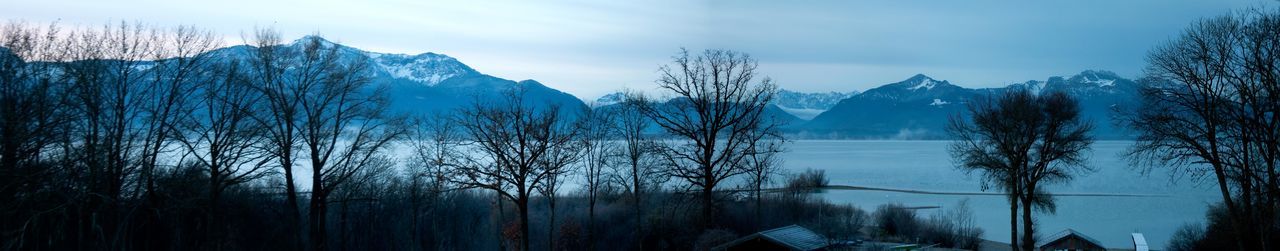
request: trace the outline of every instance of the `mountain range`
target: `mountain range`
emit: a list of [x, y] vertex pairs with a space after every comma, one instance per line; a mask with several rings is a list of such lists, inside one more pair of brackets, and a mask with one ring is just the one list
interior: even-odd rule
[[[315, 36], [307, 36], [284, 45], [296, 50], [302, 48], [305, 42], [317, 39], [325, 46], [337, 46], [340, 57], [350, 60], [367, 60], [374, 85], [385, 85], [390, 89], [391, 109], [412, 114], [426, 114], [450, 111], [477, 102], [491, 102], [505, 100], [500, 97], [515, 87], [523, 87], [523, 101], [536, 105], [555, 104], [569, 110], [585, 108], [585, 104], [575, 96], [546, 86], [534, 80], [514, 81], [481, 73], [450, 56], [430, 52], [415, 55], [371, 52], [331, 42]], [[249, 57], [252, 47], [242, 45], [219, 49], [209, 52], [222, 57]]]
[[[860, 92], [825, 92], [807, 93], [781, 89], [767, 112], [779, 120], [786, 122], [786, 131], [804, 138], [907, 139], [945, 139], [945, 124], [951, 116], [965, 111], [965, 104], [978, 97], [1020, 88], [1030, 89], [1034, 92], [1063, 91], [1080, 99], [1083, 116], [1094, 123], [1096, 137], [1101, 138], [1125, 138], [1125, 134], [1111, 124], [1111, 108], [1136, 98], [1138, 86], [1135, 82], [1108, 71], [1089, 70], [1067, 77], [1050, 77], [1044, 80], [1031, 80], [996, 88], [967, 88], [919, 74], [898, 82], [887, 84]], [[556, 104], [562, 107], [588, 107], [581, 99], [533, 80], [514, 81], [480, 73], [456, 59], [442, 54], [428, 53], [413, 55], [371, 52], [333, 43], [352, 57], [371, 61], [376, 83], [387, 84], [391, 87], [393, 109], [414, 113], [444, 112], [478, 101], [493, 100], [504, 92], [518, 86], [525, 88], [525, 101], [535, 104]], [[613, 105], [624, 99], [622, 93], [611, 93], [594, 100], [593, 104], [596, 108]], [[309, 37], [292, 42], [294, 47]]]
[[1046, 81], [1032, 80], [997, 88], [967, 88], [955, 85], [945, 80], [938, 80], [919, 74], [902, 81], [874, 88], [842, 100], [836, 105], [807, 122], [792, 127], [793, 132], [809, 137], [826, 138], [881, 138], [904, 139], [946, 139], [946, 124], [951, 116], [967, 112], [966, 104], [977, 98], [1011, 90], [1028, 89], [1037, 94], [1054, 91], [1064, 92], [1079, 99], [1083, 118], [1093, 123], [1095, 137], [1102, 139], [1128, 138], [1127, 134], [1112, 123], [1113, 107], [1120, 106], [1137, 98], [1139, 88], [1137, 83], [1108, 71], [1088, 70], [1069, 77], [1049, 77]]
[[[1067, 77], [1052, 76], [1044, 80], [1032, 80], [996, 88], [967, 88], [919, 74], [898, 82], [886, 84], [860, 92], [825, 92], [807, 93], [781, 89], [765, 112], [785, 124], [785, 131], [800, 138], [899, 139], [946, 139], [945, 127], [950, 117], [966, 112], [966, 104], [977, 98], [1016, 89], [1028, 89], [1036, 93], [1055, 91], [1065, 92], [1080, 99], [1083, 117], [1093, 122], [1096, 137], [1102, 139], [1131, 138], [1111, 123], [1112, 108], [1137, 99], [1139, 84], [1108, 71], [1089, 70]], [[582, 99], [532, 80], [515, 81], [484, 74], [449, 56], [435, 53], [424, 53], [415, 55], [371, 52], [308, 36], [284, 45], [294, 49], [302, 48], [303, 42], [318, 39], [325, 46], [337, 46], [342, 58], [367, 61], [373, 83], [390, 88], [392, 110], [414, 114], [446, 113], [475, 102], [492, 102], [501, 100], [501, 95], [517, 87], [523, 88], [523, 101], [538, 106], [554, 104], [572, 111], [589, 108]], [[252, 46], [241, 45], [222, 48], [209, 52], [216, 57], [251, 57]], [[590, 108], [599, 109], [616, 105], [626, 98], [622, 93], [611, 93], [593, 101]]]

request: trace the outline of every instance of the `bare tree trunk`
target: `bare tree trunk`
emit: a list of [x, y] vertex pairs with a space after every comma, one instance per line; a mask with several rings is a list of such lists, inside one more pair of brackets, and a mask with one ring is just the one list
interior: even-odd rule
[[516, 203], [519, 212], [520, 228], [520, 246], [517, 250], [531, 250], [530, 241], [531, 238], [529, 228], [529, 222], [528, 205], [529, 199], [527, 195], [520, 195]]
[[[714, 226], [715, 222], [715, 213], [714, 185], [707, 185], [702, 187], [700, 197], [702, 205], [701, 210], [701, 229], [705, 230]], [[705, 184], [713, 184], [712, 182], [708, 182]]]
[[326, 244], [326, 228], [325, 215], [327, 212], [327, 204], [324, 200], [325, 195], [323, 195], [320, 186], [320, 181], [316, 180], [313, 185], [318, 187], [313, 188], [312, 195], [310, 200], [309, 221], [311, 250], [322, 251], [327, 249]]
[[556, 238], [556, 231], [555, 227], [556, 223], [556, 217], [555, 204], [556, 204], [554, 196], [548, 196], [549, 209], [548, 232], [548, 250], [555, 250]]
[[1013, 198], [1010, 198], [1010, 213], [1011, 235], [1010, 244], [1011, 250], [1018, 250], [1022, 247], [1018, 243], [1018, 231], [1018, 206], [1017, 199]]
[[[1034, 231], [1034, 227], [1032, 213], [1032, 206], [1033, 202], [1029, 201], [1023, 201], [1021, 205], [1022, 207], [1022, 219], [1023, 223], [1022, 244], [1023, 250], [1035, 250]], [[1030, 190], [1026, 194], [1034, 194]], [[1026, 196], [1033, 196], [1031, 195], [1023, 195]]]

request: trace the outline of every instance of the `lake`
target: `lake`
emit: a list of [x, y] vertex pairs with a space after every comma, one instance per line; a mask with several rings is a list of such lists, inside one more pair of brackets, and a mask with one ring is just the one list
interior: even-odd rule
[[[1068, 228], [1076, 230], [1096, 239], [1111, 248], [1132, 247], [1130, 233], [1143, 233], [1153, 248], [1162, 249], [1176, 230], [1186, 223], [1203, 222], [1205, 212], [1210, 204], [1220, 202], [1221, 198], [1211, 181], [1198, 183], [1186, 178], [1173, 179], [1167, 170], [1157, 169], [1144, 174], [1140, 169], [1132, 167], [1119, 154], [1133, 143], [1128, 141], [1099, 141], [1094, 144], [1090, 160], [1095, 172], [1080, 175], [1069, 183], [1047, 186], [1050, 193], [1081, 193], [1158, 195], [1149, 197], [1065, 196], [1057, 197], [1057, 213], [1036, 215], [1038, 236], [1048, 236]], [[982, 192], [978, 173], [968, 174], [955, 168], [947, 151], [948, 141], [857, 141], [801, 140], [789, 145], [784, 157], [783, 169], [793, 173], [809, 168], [825, 170], [831, 184], [947, 192]], [[831, 190], [820, 195], [833, 202], [852, 204], [870, 212], [880, 205], [890, 203], [901, 203], [907, 206], [938, 206], [944, 209], [968, 198], [977, 225], [985, 230], [984, 239], [1009, 242], [1009, 204], [1002, 195], [937, 195], [879, 191]], [[926, 216], [939, 209], [927, 209], [919, 212]]]

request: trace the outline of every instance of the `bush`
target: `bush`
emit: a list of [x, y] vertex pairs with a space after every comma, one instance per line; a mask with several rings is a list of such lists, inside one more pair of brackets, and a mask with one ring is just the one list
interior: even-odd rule
[[921, 224], [918, 219], [914, 210], [906, 208], [899, 203], [880, 205], [874, 213], [875, 222], [881, 229], [886, 237], [912, 237], [917, 236], [917, 232]]
[[1201, 250], [1197, 248], [1197, 243], [1204, 239], [1204, 228], [1201, 224], [1195, 223], [1188, 223], [1179, 228], [1171, 238], [1166, 249], [1172, 251], [1188, 251]]
[[967, 249], [976, 249], [981, 241], [982, 230], [974, 225], [972, 213], [966, 200], [947, 210], [937, 212], [926, 219], [919, 218], [914, 209], [907, 208], [899, 204], [888, 204], [879, 206], [874, 213], [874, 219], [881, 229], [881, 238], [888, 241], [899, 242], [917, 242], [923, 244], [937, 244], [944, 247]]
[[805, 171], [790, 178], [787, 183], [787, 188], [794, 190], [806, 190], [820, 188], [827, 186], [829, 182], [824, 170], [814, 169], [806, 169]]
[[[1237, 249], [1238, 245], [1231, 222], [1224, 204], [1219, 203], [1209, 207], [1204, 225], [1198, 224], [1188, 224], [1181, 227], [1171, 238], [1166, 249], [1171, 250], [1210, 250]], [[1272, 237], [1269, 243], [1274, 243], [1280, 238]]]
[[976, 249], [981, 241], [982, 230], [974, 225], [972, 211], [968, 204], [968, 200], [963, 200], [955, 206], [947, 210], [936, 213], [930, 217], [926, 224], [922, 226], [920, 239], [925, 242], [938, 244], [945, 247], [949, 247], [967, 249]]

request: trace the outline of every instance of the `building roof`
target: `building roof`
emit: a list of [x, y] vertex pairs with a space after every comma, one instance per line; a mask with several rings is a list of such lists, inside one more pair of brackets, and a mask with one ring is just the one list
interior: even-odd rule
[[1100, 247], [1103, 247], [1100, 241], [1086, 235], [1077, 231], [1068, 228], [1064, 230], [1053, 235], [1051, 235], [1036, 244], [1037, 247], [1043, 246], [1050, 243], [1073, 235], [1090, 242]]
[[713, 248], [713, 250], [722, 250], [747, 241], [757, 238], [762, 238], [794, 250], [801, 250], [805, 251], [822, 249], [829, 246], [826, 238], [821, 235], [803, 227], [796, 225], [789, 226], [767, 230], [743, 237], [725, 244]]
[[1134, 245], [1134, 249], [1137, 251], [1148, 251], [1149, 249], [1148, 243], [1145, 239], [1144, 235], [1140, 233], [1131, 233]]

